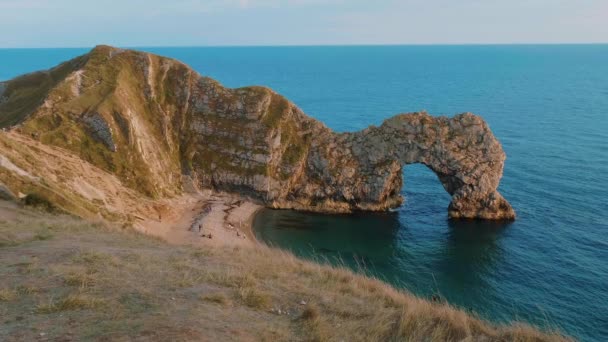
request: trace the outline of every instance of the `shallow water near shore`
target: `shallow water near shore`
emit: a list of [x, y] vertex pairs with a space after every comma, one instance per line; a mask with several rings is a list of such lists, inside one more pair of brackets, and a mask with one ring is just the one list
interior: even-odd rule
[[[451, 303], [488, 319], [501, 322], [519, 320], [557, 328], [583, 341], [602, 341], [608, 337], [608, 195], [608, 107], [608, 45], [531, 46], [419, 46], [228, 48], [148, 48], [144, 50], [178, 59], [231, 88], [255, 84], [269, 86], [298, 104], [304, 111], [338, 131], [358, 130], [398, 113], [425, 109], [434, 115], [449, 115], [469, 111], [483, 116], [508, 154], [500, 191], [517, 211], [518, 219], [511, 223], [448, 221], [446, 210], [449, 198], [432, 172], [421, 165], [408, 165], [404, 172], [405, 205], [390, 213], [329, 216], [288, 211], [263, 210], [255, 217], [254, 230], [259, 239], [307, 258], [328, 260], [366, 271], [387, 281], [425, 297], [438, 292]], [[88, 51], [84, 49], [0, 50], [0, 80], [47, 67]]]

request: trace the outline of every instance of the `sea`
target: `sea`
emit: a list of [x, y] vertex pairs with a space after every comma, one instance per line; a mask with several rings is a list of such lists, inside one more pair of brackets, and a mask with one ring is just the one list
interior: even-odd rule
[[[404, 169], [403, 206], [387, 213], [359, 213], [351, 215], [322, 215], [289, 211], [263, 210], [255, 217], [254, 230], [257, 238], [270, 245], [289, 250], [301, 257], [350, 267], [356, 271], [377, 277], [426, 299], [436, 293], [453, 305], [496, 323], [525, 322], [547, 329], [555, 329], [582, 341], [608, 341], [608, 45], [454, 45], [450, 46], [317, 46], [295, 47], [144, 47], [139, 49], [181, 60], [203, 75], [212, 77], [229, 87], [256, 85], [268, 86], [289, 98], [307, 113], [336, 131], [354, 131], [375, 125], [395, 114], [425, 110], [434, 115], [451, 116], [458, 113], [471, 112], [483, 116], [507, 153], [503, 178], [499, 190], [513, 206], [518, 216], [514, 222], [455, 221], [447, 219], [447, 209], [450, 199], [433, 173], [423, 165], [407, 165]], [[88, 51], [84, 49], [0, 49], [0, 80], [52, 66]]]

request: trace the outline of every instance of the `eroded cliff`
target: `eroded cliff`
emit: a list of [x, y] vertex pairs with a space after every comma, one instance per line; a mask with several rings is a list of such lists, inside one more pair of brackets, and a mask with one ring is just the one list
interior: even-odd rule
[[[48, 71], [25, 75], [0, 85], [0, 125], [18, 134], [51, 147], [69, 151], [83, 160], [118, 177], [125, 186], [150, 198], [173, 196], [182, 192], [208, 188], [238, 193], [255, 198], [270, 207], [328, 212], [375, 211], [385, 210], [401, 205], [402, 166], [412, 163], [423, 163], [435, 172], [446, 190], [452, 197], [448, 212], [451, 218], [512, 219], [516, 216], [510, 205], [497, 191], [506, 155], [483, 119], [468, 112], [451, 118], [433, 117], [425, 113], [401, 114], [387, 120], [380, 126], [353, 133], [336, 133], [306, 115], [295, 105], [268, 88], [256, 87], [229, 89], [209, 78], [202, 76], [178, 61], [141, 52], [99, 46], [86, 55], [76, 58]], [[23, 181], [4, 170], [0, 178], [14, 193], [23, 192]]]

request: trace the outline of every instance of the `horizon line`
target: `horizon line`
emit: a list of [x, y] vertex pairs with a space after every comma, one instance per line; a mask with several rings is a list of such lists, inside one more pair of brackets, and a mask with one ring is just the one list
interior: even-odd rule
[[567, 46], [578, 45], [582, 46], [587, 45], [608, 45], [608, 42], [570, 42], [550, 43], [546, 42], [532, 43], [410, 43], [386, 43], [388, 44], [376, 43], [348, 44], [282, 44], [268, 45], [264, 44], [256, 45], [252, 44], [234, 45], [136, 45], [132, 46], [124, 45], [116, 45], [103, 43], [87, 46], [61, 46], [53, 47], [49, 46], [15, 47], [0, 47], [0, 50], [35, 49], [89, 49], [97, 46], [104, 45], [129, 49], [152, 48], [267, 48], [290, 47], [383, 47], [416, 46], [426, 46], [430, 47], [435, 46]]

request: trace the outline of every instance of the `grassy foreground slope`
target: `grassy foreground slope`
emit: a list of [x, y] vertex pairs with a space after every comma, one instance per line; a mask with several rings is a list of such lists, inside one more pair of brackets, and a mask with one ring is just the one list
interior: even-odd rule
[[0, 201], [0, 341], [44, 340], [59, 341], [79, 340], [240, 341], [498, 341], [560, 341], [563, 337], [543, 333], [523, 325], [500, 327], [490, 325], [466, 313], [442, 304], [431, 303], [395, 289], [379, 281], [357, 275], [347, 270], [302, 261], [287, 253], [265, 247], [203, 249], [185, 246], [171, 246], [162, 241], [127, 230], [65, 216], [59, 216], [28, 210]]

